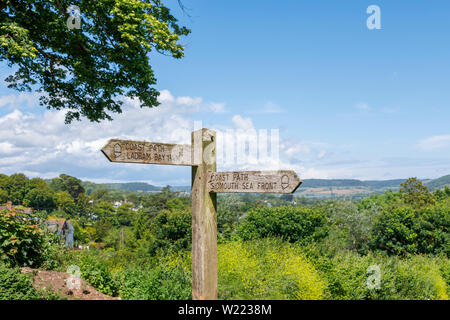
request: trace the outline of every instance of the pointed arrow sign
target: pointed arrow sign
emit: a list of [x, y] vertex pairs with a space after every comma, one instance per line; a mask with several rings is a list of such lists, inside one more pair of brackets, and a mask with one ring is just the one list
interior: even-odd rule
[[291, 170], [281, 170], [277, 171], [245, 171], [223, 172], [208, 172], [207, 180], [207, 184], [209, 192], [224, 193], [241, 193], [284, 193], [282, 194], [293, 193], [299, 187], [302, 182], [295, 172]]
[[112, 162], [136, 163], [149, 164], [180, 165], [193, 166], [191, 146], [182, 144], [171, 144], [151, 142], [126, 140], [111, 139], [101, 150], [106, 157]]

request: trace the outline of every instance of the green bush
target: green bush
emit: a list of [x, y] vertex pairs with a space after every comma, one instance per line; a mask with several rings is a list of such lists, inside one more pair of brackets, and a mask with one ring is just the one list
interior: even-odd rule
[[121, 299], [132, 300], [184, 300], [192, 298], [191, 289], [191, 283], [192, 279], [191, 272], [190, 259], [188, 255], [182, 253], [169, 255], [157, 258], [154, 264], [143, 266], [137, 266], [135, 265], [123, 270], [120, 274], [120, 281], [121, 285], [120, 292]]
[[377, 249], [384, 250], [392, 254], [404, 256], [409, 253], [410, 254], [418, 253], [423, 254], [435, 254], [444, 253], [448, 256], [450, 253], [450, 207], [442, 205], [438, 205], [419, 209], [414, 209], [410, 207], [403, 207], [392, 210], [388, 210], [384, 211], [375, 223], [373, 230], [373, 236], [372, 245], [373, 249]]
[[74, 263], [80, 268], [81, 273], [81, 277], [98, 290], [103, 293], [112, 296], [117, 296], [119, 287], [115, 279], [110, 270], [110, 267], [102, 256], [96, 252], [98, 250], [94, 249], [92, 250], [83, 252], [81, 255], [79, 260]]
[[[437, 299], [443, 299], [448, 300], [449, 280], [449, 264], [448, 259], [440, 257], [418, 256], [413, 256], [403, 259], [395, 257], [372, 253], [363, 256], [351, 251], [344, 251], [331, 256], [316, 246], [312, 245], [304, 249], [308, 260], [312, 262], [326, 283], [326, 298], [338, 300], [364, 300], [368, 299], [383, 300]], [[375, 286], [376, 268], [379, 268], [380, 281], [379, 287]]]
[[181, 210], [175, 209], [173, 210], [162, 210], [154, 219], [151, 224], [150, 229], [149, 240], [151, 244], [150, 248], [153, 248], [154, 252], [161, 249], [165, 250], [170, 249], [179, 250], [184, 249], [188, 249], [191, 247], [192, 231], [192, 219], [191, 210]]
[[449, 298], [447, 284], [444, 278], [438, 262], [432, 258], [417, 255], [404, 260], [400, 260], [397, 267], [396, 287], [398, 295], [400, 299], [429, 300], [448, 300]]
[[43, 258], [41, 254], [45, 247], [46, 243], [42, 230], [39, 229], [33, 215], [27, 214], [17, 214], [13, 211], [4, 210], [0, 212], [0, 256], [1, 260], [13, 266], [37, 266], [42, 262]]
[[416, 222], [416, 215], [414, 209], [407, 207], [403, 207], [388, 211], [383, 212], [375, 224], [373, 234], [373, 243], [372, 245], [374, 249], [380, 249], [396, 255], [405, 255], [408, 253], [416, 253], [418, 248], [417, 241], [418, 235], [415, 230], [414, 225]]
[[425, 208], [417, 212], [417, 217], [414, 225], [414, 229], [418, 236], [417, 243], [417, 248], [418, 252], [426, 254], [436, 254], [443, 253], [447, 255], [447, 258], [450, 254], [450, 206], [439, 205], [437, 206]]
[[51, 300], [62, 299], [62, 297], [55, 293], [48, 293], [39, 291], [34, 288], [32, 284], [32, 278], [30, 274], [24, 274], [20, 273], [20, 269], [18, 267], [10, 268], [4, 264], [0, 263], [0, 300]]
[[261, 240], [246, 242], [231, 242], [219, 245], [218, 250], [218, 290], [220, 299], [319, 299], [323, 299], [325, 284], [320, 278], [313, 265], [308, 262], [298, 247], [280, 240], [267, 238]]
[[238, 237], [243, 240], [253, 240], [268, 237], [279, 237], [292, 242], [301, 241], [318, 240], [322, 238], [327, 234], [326, 216], [323, 209], [313, 208], [285, 206], [286, 207], [268, 208], [263, 208], [251, 209], [239, 227], [237, 233]]

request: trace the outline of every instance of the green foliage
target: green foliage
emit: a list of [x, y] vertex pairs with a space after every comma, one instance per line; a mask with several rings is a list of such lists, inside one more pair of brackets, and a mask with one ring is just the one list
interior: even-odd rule
[[[373, 253], [363, 255], [350, 251], [343, 251], [330, 255], [313, 245], [311, 245], [304, 249], [309, 261], [311, 261], [327, 284], [325, 297], [329, 299], [344, 300], [390, 300], [441, 299], [448, 300], [448, 281], [443, 269], [449, 270], [448, 259], [420, 256], [412, 256], [406, 259], [402, 259]], [[379, 286], [377, 287], [373, 277], [379, 275]], [[379, 267], [379, 273], [370, 268]]]
[[423, 185], [420, 181], [415, 178], [409, 178], [407, 181], [401, 184], [400, 193], [404, 202], [408, 205], [414, 206], [414, 207], [418, 208], [434, 204], [435, 202], [433, 195], [429, 191], [427, 187]]
[[306, 259], [299, 248], [280, 240], [266, 238], [261, 240], [248, 242], [231, 242], [219, 245], [218, 249], [219, 293], [219, 299], [292, 299], [296, 300], [323, 299], [325, 284], [313, 266]]
[[43, 258], [41, 253], [46, 243], [42, 233], [32, 215], [21, 214], [17, 214], [13, 211], [4, 210], [0, 212], [0, 252], [1, 260], [6, 262], [14, 266], [37, 266], [42, 262]]
[[396, 255], [405, 255], [408, 253], [431, 253], [436, 254], [442, 252], [449, 255], [450, 251], [450, 237], [449, 233], [450, 225], [450, 207], [441, 205], [439, 206], [427, 207], [416, 210], [409, 207], [398, 208], [391, 211], [384, 211], [374, 224], [373, 238], [372, 245], [374, 249], [380, 249]]
[[331, 201], [325, 205], [326, 210], [328, 213], [330, 228], [329, 235], [325, 241], [330, 248], [341, 249], [348, 249], [357, 251], [361, 253], [366, 253], [369, 249], [369, 244], [374, 220], [378, 217], [381, 207], [375, 203], [367, 203], [363, 206], [359, 206], [351, 201]]
[[116, 228], [110, 230], [104, 239], [105, 244], [109, 247], [113, 247], [116, 249], [123, 247], [129, 248], [129, 249], [134, 247], [135, 245], [136, 237], [135, 239], [134, 233], [132, 229], [127, 227], [121, 227], [120, 229], [116, 229]]
[[422, 209], [417, 212], [416, 219], [414, 226], [414, 229], [418, 236], [417, 243], [418, 252], [428, 254], [438, 254], [442, 252], [448, 256], [450, 256], [450, 206], [438, 205], [437, 206], [429, 207]]
[[51, 180], [49, 185], [55, 192], [59, 192], [64, 191], [68, 192], [72, 198], [73, 200], [77, 199], [80, 194], [85, 193], [81, 180], [78, 179], [69, 175], [64, 174], [60, 174], [60, 176]]
[[172, 211], [177, 210], [181, 210], [185, 209], [185, 204], [178, 198], [174, 198], [167, 200], [166, 205], [168, 209]]
[[147, 215], [140, 211], [139, 211], [133, 224], [133, 228], [135, 237], [136, 239], [140, 239], [144, 238], [145, 234], [149, 228], [150, 222]]
[[[117, 99], [121, 95], [140, 100], [142, 107], [158, 106], [157, 97], [159, 93], [152, 87], [156, 82], [153, 71], [149, 63], [149, 53], [155, 51], [180, 59], [184, 54], [184, 48], [179, 44], [180, 36], [189, 34], [190, 30], [179, 26], [167, 7], [159, 0], [152, 1], [142, 0], [119, 0], [115, 1], [103, 0], [88, 1], [74, 0], [49, 1], [39, 0], [29, 0], [20, 2], [10, 1], [0, 4], [0, 61], [5, 61], [17, 68], [15, 74], [8, 77], [9, 87], [22, 91], [36, 88], [47, 93], [40, 98], [41, 105], [60, 110], [67, 107], [66, 122], [85, 116], [93, 122], [111, 118], [108, 112], [120, 113], [122, 102]], [[69, 29], [66, 23], [70, 17], [66, 11], [72, 4], [81, 8], [81, 29]]]
[[29, 191], [24, 198], [24, 202], [29, 206], [36, 210], [46, 210], [50, 211], [55, 209], [54, 192], [46, 185], [40, 188], [34, 188]]
[[8, 199], [8, 191], [0, 188], [0, 204], [6, 203]]
[[373, 241], [373, 246], [378, 249], [385, 250], [392, 254], [399, 255], [405, 255], [408, 253], [413, 253], [417, 252], [417, 239], [418, 235], [414, 229], [415, 217], [416, 219], [415, 211], [411, 208], [406, 207], [402, 208], [398, 208], [392, 211], [384, 211], [374, 226]]
[[122, 299], [129, 300], [185, 300], [192, 299], [191, 290], [191, 284], [192, 280], [190, 264], [190, 259], [187, 254], [181, 253], [157, 257], [154, 263], [145, 267], [134, 265], [122, 271], [120, 279], [121, 284], [120, 295]]
[[192, 222], [191, 209], [187, 210], [163, 210], [154, 218], [151, 224], [149, 236], [149, 240], [150, 250], [171, 249], [177, 250], [191, 248], [192, 230]]
[[116, 223], [120, 226], [131, 226], [135, 218], [135, 212], [131, 209], [133, 209], [133, 205], [129, 203], [125, 203], [123, 204], [117, 208], [116, 213]]
[[31, 274], [21, 274], [19, 268], [9, 268], [5, 265], [0, 262], [0, 300], [59, 300], [63, 298], [55, 293], [49, 293], [41, 292], [35, 289], [32, 284]]
[[9, 177], [7, 189], [8, 189], [9, 199], [10, 200], [15, 204], [22, 204], [23, 200], [25, 196], [28, 191], [28, 179], [24, 174], [20, 173], [16, 174], [14, 174]]
[[72, 197], [67, 191], [59, 191], [61, 192], [57, 192], [54, 196], [54, 201], [59, 210], [63, 211], [68, 214], [73, 215], [76, 213], [77, 209], [76, 205], [73, 198]]
[[[417, 255], [404, 260], [400, 260], [397, 267], [396, 288], [399, 296], [406, 299], [421, 300], [449, 300], [449, 288], [441, 273], [439, 263], [432, 259], [422, 256]], [[447, 261], [447, 269], [448, 267], [448, 259]]]
[[109, 221], [113, 221], [115, 216], [115, 210], [112, 204], [108, 202], [104, 201], [102, 201], [93, 208], [93, 214], [97, 216], [99, 219], [103, 219]]
[[80, 258], [76, 263], [79, 267], [81, 272], [81, 277], [93, 286], [98, 290], [103, 293], [112, 296], [117, 296], [119, 287], [115, 279], [110, 271], [108, 266], [103, 259], [99, 259], [94, 248], [91, 252], [83, 252]]
[[293, 207], [279, 207], [277, 208], [265, 208], [251, 209], [245, 219], [239, 227], [237, 233], [238, 237], [244, 240], [249, 240], [267, 237], [281, 237], [291, 242], [313, 240], [317, 240], [327, 235], [326, 220], [326, 216], [324, 210], [317, 208]]

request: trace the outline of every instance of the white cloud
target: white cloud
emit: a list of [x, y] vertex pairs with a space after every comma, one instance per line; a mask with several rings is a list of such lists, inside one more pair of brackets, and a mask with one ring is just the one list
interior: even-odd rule
[[[214, 103], [204, 103], [201, 98], [181, 97], [176, 98], [167, 90], [163, 90], [159, 98], [161, 105], [154, 108], [140, 108], [138, 102], [129, 98], [124, 99], [123, 113], [113, 115], [113, 121], [106, 121], [99, 123], [94, 123], [84, 120], [67, 125], [64, 122], [66, 110], [47, 110], [41, 114], [34, 114], [16, 109], [0, 117], [0, 172], [10, 174], [17, 172], [29, 172], [30, 174], [44, 176], [64, 172], [80, 176], [91, 176], [95, 178], [109, 177], [111, 181], [129, 179], [142, 180], [142, 175], [138, 172], [155, 171], [166, 180], [171, 180], [170, 174], [178, 170], [167, 166], [154, 166], [124, 165], [110, 164], [100, 152], [101, 147], [111, 138], [131, 139], [153, 141], [163, 141], [169, 143], [190, 143], [193, 124], [191, 116], [199, 112], [222, 112], [224, 107]], [[2, 100], [4, 104], [22, 99], [22, 104], [28, 104], [23, 98], [14, 99], [8, 96]]]
[[278, 105], [272, 102], [273, 101], [268, 101], [263, 107], [257, 110], [253, 110], [248, 113], [253, 114], [260, 115], [264, 114], [266, 115], [269, 114], [276, 114], [283, 113], [286, 111]]
[[432, 151], [442, 149], [450, 149], [450, 135], [437, 135], [439, 136], [434, 136], [423, 139], [419, 141], [417, 145], [421, 150], [426, 151]]
[[31, 107], [37, 104], [40, 95], [37, 93], [21, 93], [19, 94], [13, 94], [7, 95], [0, 97], [0, 107], [6, 107], [12, 109], [14, 109], [26, 107]]
[[248, 118], [243, 118], [243, 117], [239, 115], [235, 115], [232, 117], [232, 121], [234, 125], [237, 130], [253, 130], [254, 128], [254, 126], [251, 118], [247, 117]]
[[355, 105], [355, 107], [359, 110], [364, 111], [368, 111], [372, 110], [372, 109], [368, 103], [364, 102], [360, 102]]

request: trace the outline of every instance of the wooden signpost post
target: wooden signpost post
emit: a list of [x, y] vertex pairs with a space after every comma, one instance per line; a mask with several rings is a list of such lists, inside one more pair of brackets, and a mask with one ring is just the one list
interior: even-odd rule
[[202, 129], [192, 132], [192, 145], [183, 145], [138, 141], [111, 139], [101, 150], [106, 157], [112, 162], [173, 165], [183, 165], [192, 167], [192, 183], [191, 187], [192, 205], [192, 296], [194, 300], [217, 300], [217, 201], [216, 194], [233, 192], [242, 193], [293, 193], [300, 185], [301, 181], [295, 172], [290, 170], [268, 171], [252, 171], [216, 172], [216, 132], [208, 129]]

